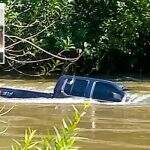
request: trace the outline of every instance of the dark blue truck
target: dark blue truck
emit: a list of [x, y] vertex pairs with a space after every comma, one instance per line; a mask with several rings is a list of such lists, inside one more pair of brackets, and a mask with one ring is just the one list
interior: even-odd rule
[[75, 76], [63, 75], [58, 80], [54, 89], [54, 92], [52, 93], [48, 93], [32, 91], [18, 89], [4, 88], [0, 88], [0, 95], [1, 97], [10, 98], [37, 98], [41, 97], [48, 98], [58, 98], [77, 97], [81, 97], [90, 98], [100, 102], [103, 101], [121, 102], [122, 101], [126, 99], [126, 93], [123, 88], [124, 87], [120, 86], [114, 82], [106, 80], [99, 79], [86, 77]]

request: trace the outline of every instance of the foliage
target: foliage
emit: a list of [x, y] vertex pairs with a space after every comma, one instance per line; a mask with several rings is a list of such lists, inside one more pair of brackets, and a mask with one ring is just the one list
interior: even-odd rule
[[[141, 55], [142, 59], [148, 58], [148, 51], [150, 36], [150, 20], [149, 22], [150, 14], [150, 9], [149, 0], [127, 0], [129, 1], [121, 0], [92, 0], [94, 1], [89, 0], [79, 1], [81, 0], [76, 0], [75, 6], [75, 10], [73, 24], [73, 37], [79, 37], [75, 39], [77, 43], [81, 43], [88, 42], [88, 46], [86, 50], [86, 54], [85, 59], [86, 57], [87, 62], [90, 61], [89, 65], [94, 69], [98, 71], [101, 69], [113, 69], [112, 63], [117, 67], [124, 65], [122, 59], [126, 55], [127, 64], [131, 65], [133, 62], [138, 65], [138, 55]], [[121, 57], [120, 59], [117, 57]], [[92, 62], [92, 66], [90, 65]], [[136, 58], [136, 60], [133, 59]]]
[[36, 130], [33, 130], [29, 129], [25, 131], [25, 134], [23, 142], [21, 142], [21, 143], [15, 140], [14, 140], [16, 144], [15, 143], [12, 147], [12, 150], [35, 150], [33, 149], [42, 150], [68, 150], [75, 149], [73, 146], [75, 142], [75, 138], [77, 133], [77, 128], [80, 122], [81, 118], [86, 112], [89, 106], [89, 104], [85, 104], [84, 108], [83, 109], [79, 111], [74, 107], [74, 113], [72, 119], [62, 120], [63, 126], [61, 130], [58, 130], [55, 126], [54, 129], [55, 133], [53, 135], [49, 133], [42, 138], [41, 140], [35, 139], [36, 135]]
[[[68, 0], [20, 0], [16, 1], [8, 0], [0, 0], [7, 4], [6, 17], [6, 33], [10, 35], [15, 35], [20, 37], [23, 39], [30, 37], [30, 41], [51, 53], [58, 54], [65, 57], [76, 56], [77, 49], [81, 49], [84, 50], [84, 54], [81, 59], [75, 63], [73, 71], [88, 73], [106, 73], [109, 71], [113, 72], [120, 71], [128, 72], [141, 70], [145, 71], [149, 71], [145, 64], [149, 63], [150, 33], [150, 9], [149, 0], [105, 0], [76, 0], [72, 1]], [[43, 58], [47, 58], [47, 56], [41, 51], [29, 44], [20, 43], [12, 48], [14, 52], [10, 54], [10, 51], [6, 51], [7, 56], [14, 56], [14, 53], [18, 60], [35, 60]], [[42, 72], [46, 75], [50, 74], [53, 72], [61, 72], [63, 67], [66, 66], [66, 61], [48, 59], [48, 60], [42, 63], [38, 62], [31, 65], [27, 64], [17, 65], [19, 69], [21, 68], [27, 70], [31, 67], [33, 72]], [[13, 39], [7, 38], [6, 44], [8, 45], [18, 41], [17, 39]], [[10, 64], [16, 65], [16, 62], [11, 61]]]
[[[69, 27], [70, 14], [72, 9], [72, 4], [67, 0], [26, 0], [20, 0], [16, 1], [8, 0], [2, 0], [0, 1], [6, 3], [6, 21], [5, 19], [6, 25], [6, 56], [8, 63], [10, 67], [15, 67], [12, 69], [17, 71], [18, 68], [22, 70], [27, 70], [35, 72], [41, 72], [46, 75], [53, 70], [57, 71], [58, 67], [55, 65], [56, 61], [61, 63], [57, 64], [61, 69], [62, 62], [56, 60], [49, 54], [52, 53], [60, 56], [66, 51], [73, 50], [75, 49], [74, 45], [71, 40], [70, 36]], [[48, 52], [46, 53], [38, 49], [36, 46], [40, 46], [40, 47]], [[35, 46], [31, 45], [29, 42], [32, 42]], [[26, 44], [26, 40], [30, 40], [29, 41]], [[46, 60], [44, 62], [41, 60]], [[48, 67], [48, 72], [47, 70]], [[46, 74], [45, 72], [46, 69]]]

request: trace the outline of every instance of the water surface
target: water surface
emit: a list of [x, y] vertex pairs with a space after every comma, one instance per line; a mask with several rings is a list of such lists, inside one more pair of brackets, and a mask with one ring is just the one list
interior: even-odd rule
[[[150, 82], [126, 82], [125, 85], [131, 89], [131, 92], [134, 98], [134, 103], [124, 104], [113, 103], [105, 104], [92, 103], [90, 108], [87, 113], [82, 120], [79, 126], [79, 131], [76, 145], [79, 149], [84, 150], [108, 150], [112, 149], [123, 150], [141, 150], [150, 149], [150, 95], [149, 97]], [[75, 100], [77, 102], [73, 104], [78, 108], [81, 108], [83, 105], [83, 99], [70, 99], [69, 102], [65, 103], [64, 102], [69, 100], [57, 99], [52, 102], [46, 99], [28, 100], [16, 100], [10, 101], [9, 99], [5, 99], [1, 98], [0, 101], [1, 101], [0, 106], [6, 105], [5, 111], [12, 106], [15, 106], [11, 112], [6, 115], [0, 118], [8, 123], [6, 124], [1, 123], [1, 130], [8, 126], [7, 130], [4, 134], [0, 135], [0, 149], [10, 149], [12, 141], [12, 139], [22, 139], [25, 129], [29, 127], [37, 130], [38, 136], [46, 134], [48, 130], [53, 131], [53, 126], [58, 126], [56, 127], [61, 128], [61, 121], [66, 115], [70, 115], [72, 112], [72, 105]], [[0, 86], [29, 89], [43, 91], [47, 92], [52, 91], [55, 82], [47, 80], [12, 80], [0, 79]]]

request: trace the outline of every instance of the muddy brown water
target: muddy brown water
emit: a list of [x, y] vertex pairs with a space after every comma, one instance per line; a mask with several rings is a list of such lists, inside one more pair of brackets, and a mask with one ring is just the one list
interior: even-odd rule
[[[111, 150], [115, 149], [120, 150], [141, 150], [150, 149], [150, 97], [148, 97], [145, 102], [141, 103], [137, 103], [133, 105], [118, 105], [92, 104], [87, 113], [82, 119], [79, 128], [76, 145], [81, 150]], [[1, 103], [0, 104], [2, 108], [5, 104], [5, 110], [9, 109], [11, 106], [15, 106], [12, 111], [5, 115], [0, 117], [0, 119], [8, 123], [0, 123], [0, 128], [1, 132], [6, 127], [8, 127], [7, 131], [0, 135], [0, 149], [5, 150], [11, 149], [11, 146], [13, 142], [13, 139], [22, 139], [25, 130], [29, 127], [32, 129], [36, 129], [38, 137], [46, 134], [48, 130], [53, 131], [53, 125], [61, 129], [61, 122], [64, 117], [70, 115], [73, 111], [72, 107], [72, 103], [37, 103], [30, 101], [29, 103], [28, 101], [21, 103], [22, 100], [20, 98], [20, 102], [8, 102], [8, 99], [4, 99], [0, 98]], [[54, 81], [44, 80], [12, 80], [0, 79], [0, 86], [7, 87], [21, 88], [28, 89], [37, 90], [41, 91], [42, 90], [47, 92], [51, 91], [55, 83]], [[141, 95], [149, 94], [150, 82], [131, 82], [123, 83], [131, 89], [133, 93], [137, 93]], [[74, 104], [77, 108], [81, 108], [83, 105], [83, 103]]]

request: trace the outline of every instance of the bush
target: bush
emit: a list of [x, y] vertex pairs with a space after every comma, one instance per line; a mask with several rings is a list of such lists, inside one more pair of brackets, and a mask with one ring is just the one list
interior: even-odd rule
[[[116, 72], [120, 64], [120, 61], [125, 55], [127, 62], [124, 67], [128, 65], [129, 69], [131, 68], [131, 65], [136, 66], [141, 64], [140, 60], [149, 59], [149, 51], [148, 53], [150, 34], [150, 24], [149, 20], [150, 14], [150, 8], [149, 1], [145, 0], [136, 0], [132, 1], [132, 0], [127, 1], [123, 0], [96, 0], [90, 1], [92, 0], [87, 0], [79, 1], [81, 0], [76, 0], [74, 5], [75, 11], [73, 18], [73, 36], [74, 40], [77, 44], [81, 43], [82, 46], [85, 42], [89, 43], [86, 49], [85, 59], [87, 62], [91, 59], [92, 67], [90, 64], [90, 67], [98, 71], [102, 72], [106, 69], [114, 71], [111, 64], [115, 65], [116, 69]], [[116, 54], [119, 54], [120, 59], [116, 63]], [[100, 67], [105, 66], [102, 68]]]
[[[15, 35], [22, 38], [33, 37], [29, 39], [35, 44], [52, 53], [57, 54], [63, 50], [66, 52], [63, 56], [68, 57], [71, 55], [76, 56], [76, 50], [80, 49], [84, 50], [84, 55], [77, 63], [73, 62], [73, 71], [88, 73], [110, 72], [123, 71], [133, 72], [141, 70], [145, 71], [149, 71], [145, 64], [149, 63], [150, 33], [150, 24], [149, 20], [150, 16], [150, 6], [148, 0], [127, 0], [129, 1], [121, 0], [79, 0], [45, 0], [44, 2], [41, 0], [22, 0], [15, 1], [7, 0], [0, 0], [7, 4], [6, 19], [6, 33], [10, 35]], [[13, 55], [20, 55], [16, 58], [19, 60], [33, 60], [47, 58], [45, 54], [29, 44], [20, 43], [12, 48], [15, 52], [11, 53], [6, 51], [8, 56]], [[62, 68], [66, 65], [65, 61], [50, 59], [43, 63], [40, 62], [32, 64], [32, 71], [41, 71], [36, 68], [42, 68], [46, 75], [49, 73], [57, 71], [62, 72]], [[8, 38], [6, 44], [12, 44], [12, 39]], [[25, 70], [30, 69], [28, 65], [23, 63]], [[39, 35], [31, 37], [40, 31], [42, 31]], [[12, 60], [10, 64], [16, 65]], [[17, 42], [17, 38], [13, 41], [13, 42]]]

